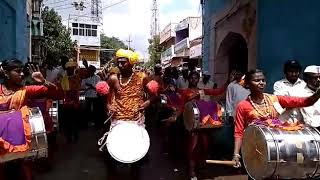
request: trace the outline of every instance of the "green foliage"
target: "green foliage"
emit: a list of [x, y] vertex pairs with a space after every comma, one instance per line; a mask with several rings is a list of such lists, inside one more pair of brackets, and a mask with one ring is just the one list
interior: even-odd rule
[[115, 37], [109, 37], [104, 34], [101, 34], [100, 37], [101, 47], [103, 48], [110, 49], [114, 49], [116, 50], [122, 48], [122, 49], [126, 49], [129, 47], [123, 43], [119, 38]]
[[[101, 59], [101, 64], [104, 64], [110, 60], [111, 60], [113, 55], [116, 50], [121, 49], [128, 49], [128, 46], [122, 41], [119, 38], [115, 37], [109, 37], [104, 34], [101, 34], [100, 37], [100, 42], [101, 48], [108, 49], [112, 49], [115, 51], [109, 51], [101, 52], [100, 61]], [[132, 50], [135, 50], [131, 48], [129, 48]]]
[[60, 57], [63, 56], [71, 57], [73, 51], [76, 44], [71, 40], [70, 33], [66, 27], [62, 24], [61, 16], [59, 16], [57, 12], [55, 12], [52, 8], [51, 10], [47, 7], [45, 7], [42, 12], [43, 25], [44, 41], [44, 47], [46, 51], [46, 62], [54, 65], [58, 65]]
[[148, 67], [153, 67], [155, 64], [160, 63], [161, 55], [161, 53], [165, 50], [163, 46], [160, 45], [160, 37], [161, 36], [157, 35], [148, 40], [149, 41], [149, 45], [148, 50], [150, 58], [149, 62], [147, 62], [145, 66]]

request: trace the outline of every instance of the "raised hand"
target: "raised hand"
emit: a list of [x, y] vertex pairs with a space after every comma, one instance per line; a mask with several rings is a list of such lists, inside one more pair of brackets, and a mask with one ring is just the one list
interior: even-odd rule
[[45, 82], [45, 78], [44, 77], [40, 71], [40, 69], [38, 65], [36, 66], [35, 66], [31, 64], [28, 67], [28, 69], [31, 75], [33, 80], [38, 83], [43, 83]]

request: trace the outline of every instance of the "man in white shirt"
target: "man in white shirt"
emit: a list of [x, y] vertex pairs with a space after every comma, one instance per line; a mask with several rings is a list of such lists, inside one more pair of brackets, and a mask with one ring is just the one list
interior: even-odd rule
[[[294, 96], [301, 97], [303, 89], [305, 88], [306, 84], [303, 80], [299, 78], [302, 70], [302, 67], [298, 61], [294, 60], [290, 60], [286, 62], [284, 66], [284, 70], [285, 78], [274, 83], [274, 94], [277, 95], [290, 96]], [[285, 109], [285, 110], [280, 108], [277, 112], [281, 114], [279, 117], [280, 120], [285, 121], [291, 122], [291, 123], [299, 121], [303, 118], [299, 110], [295, 109]]]
[[[210, 80], [211, 76], [206, 70], [203, 74], [202, 79], [199, 81], [198, 86], [199, 89], [213, 89], [214, 87], [214, 82]], [[210, 101], [211, 99], [211, 97], [207, 95], [203, 95], [201, 98], [206, 101]]]
[[[320, 86], [320, 66], [311, 65], [313, 66], [307, 66], [304, 72], [304, 76], [307, 84], [305, 87], [303, 93], [302, 91], [302, 96], [308, 97], [309, 96], [313, 95]], [[309, 107], [301, 108], [300, 110], [302, 114], [304, 122], [308, 125], [314, 127], [319, 128], [320, 126], [320, 100], [318, 100], [315, 104]]]
[[294, 60], [290, 60], [286, 62], [284, 66], [284, 70], [285, 78], [274, 83], [274, 94], [277, 95], [295, 96], [299, 96], [299, 91], [303, 89], [306, 85], [306, 83], [301, 79], [299, 77], [301, 73], [302, 69], [302, 67], [298, 61]]
[[188, 81], [188, 77], [189, 71], [188, 69], [183, 69], [182, 72], [182, 76], [179, 77], [177, 81], [177, 88], [180, 89], [187, 89], [189, 85]]
[[228, 116], [232, 118], [234, 118], [236, 109], [236, 107], [240, 101], [241, 101], [247, 98], [250, 93], [250, 91], [249, 90], [244, 88], [240, 83], [244, 74], [245, 73], [243, 73], [239, 71], [234, 71], [234, 76], [235, 80], [228, 85], [226, 93], [226, 111]]
[[86, 109], [87, 121], [93, 120], [95, 123], [96, 127], [99, 127], [101, 124], [101, 122], [98, 122], [99, 119], [97, 111], [96, 111], [98, 107], [98, 98], [96, 90], [96, 84], [100, 81], [100, 77], [99, 76], [95, 74], [96, 69], [94, 66], [90, 65], [87, 70], [88, 70], [88, 78], [82, 80], [81, 86], [82, 88], [85, 92], [85, 98], [86, 106], [85, 104]]

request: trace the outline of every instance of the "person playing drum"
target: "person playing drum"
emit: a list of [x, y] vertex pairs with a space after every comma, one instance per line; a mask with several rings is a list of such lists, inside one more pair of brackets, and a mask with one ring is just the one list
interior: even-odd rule
[[277, 119], [282, 112], [284, 112], [284, 108], [290, 108], [307, 107], [313, 105], [320, 97], [320, 91], [318, 88], [313, 95], [308, 97], [302, 98], [297, 97], [281, 96], [271, 95], [264, 92], [266, 85], [265, 77], [263, 71], [256, 69], [250, 71], [246, 74], [245, 81], [245, 85], [250, 89], [251, 93], [246, 100], [241, 101], [238, 105], [236, 111], [234, 136], [235, 138], [233, 161], [235, 161], [235, 167], [241, 167], [240, 159], [241, 157], [239, 153], [241, 145], [242, 145], [244, 129], [250, 124], [253, 123], [263, 122], [272, 127], [278, 127], [284, 130], [298, 130], [302, 128], [301, 124], [297, 123], [291, 124], [286, 123], [288, 122], [275, 122], [274, 119]]
[[[24, 66], [22, 62], [16, 59], [9, 59], [2, 62], [1, 67], [1, 73], [4, 73], [4, 83], [0, 85], [0, 112], [5, 113], [11, 111], [21, 111], [24, 115], [21, 120], [16, 121], [23, 121], [23, 126], [25, 138], [22, 142], [9, 142], [13, 139], [6, 136], [16, 137], [16, 134], [0, 134], [0, 157], [9, 153], [20, 152], [24, 152], [29, 150], [31, 141], [31, 129], [28, 118], [28, 108], [26, 105], [28, 99], [35, 99], [47, 96], [52, 97], [57, 96], [58, 89], [56, 85], [45, 80], [38, 67], [30, 66], [29, 69], [31, 73], [32, 79], [38, 84], [42, 84], [44, 85], [39, 85], [23, 86], [23, 68]], [[27, 161], [23, 160], [21, 161], [17, 161], [1, 164], [0, 165], [0, 179], [2, 180], [9, 179], [13, 178], [10, 176], [21, 175], [20, 179], [28, 180], [32, 180], [32, 173], [30, 164]], [[0, 122], [0, 132], [5, 132], [6, 126], [8, 124]], [[21, 173], [17, 173], [17, 166], [13, 164], [15, 164], [16, 162], [21, 169]], [[8, 174], [5, 172], [13, 172], [12, 174]]]
[[[156, 96], [159, 86], [155, 81], [150, 81], [144, 72], [133, 72], [133, 67], [138, 61], [138, 55], [130, 50], [119, 49], [116, 54], [117, 65], [120, 71], [120, 74], [114, 74], [110, 76], [108, 80], [108, 84], [110, 87], [110, 92], [107, 97], [108, 97], [107, 108], [111, 115], [111, 123], [110, 130], [118, 124], [124, 121], [133, 121], [140, 125], [144, 127], [144, 121], [145, 121], [143, 112], [148, 106], [156, 100], [157, 96]], [[145, 100], [145, 92], [151, 95], [149, 99]], [[97, 88], [97, 92], [99, 93], [102, 91], [98, 90], [100, 83], [98, 83]]]
[[[191, 71], [188, 77], [188, 88], [186, 89], [178, 89], [179, 94], [181, 95], [181, 99], [182, 103], [181, 104], [180, 113], [182, 113], [185, 106], [187, 102], [200, 98], [200, 93], [203, 93], [203, 95], [208, 95], [215, 96], [223, 94], [225, 92], [227, 85], [229, 81], [221, 88], [211, 89], [204, 89], [202, 90], [198, 89], [198, 85], [200, 77], [199, 73], [195, 71]], [[195, 151], [196, 146], [201, 145], [202, 145], [203, 150], [206, 152], [208, 148], [208, 140], [206, 134], [201, 132], [202, 131], [193, 131], [190, 133], [189, 140], [188, 152], [189, 164], [188, 163], [189, 171], [189, 175], [191, 179], [196, 179], [195, 167], [200, 161], [204, 161], [206, 157], [207, 153], [205, 153], [199, 157], [199, 154], [196, 154]], [[197, 143], [202, 140], [202, 144]]]

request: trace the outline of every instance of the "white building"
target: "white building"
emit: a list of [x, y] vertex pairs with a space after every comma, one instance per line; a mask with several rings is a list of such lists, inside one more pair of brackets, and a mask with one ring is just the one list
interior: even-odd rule
[[200, 17], [188, 17], [177, 24], [175, 31], [176, 31], [176, 35], [174, 49], [175, 58], [173, 63], [171, 64], [177, 65], [182, 64], [185, 62], [193, 62], [197, 64], [199, 63], [195, 60], [197, 60], [201, 59], [202, 29], [202, 18]]
[[161, 31], [160, 36], [160, 45], [164, 47], [166, 49], [161, 55], [161, 63], [163, 67], [165, 67], [170, 66], [171, 62], [171, 59], [175, 57], [174, 51], [175, 37], [176, 37], [175, 30], [177, 24], [175, 23], [170, 23]]
[[73, 59], [77, 61], [80, 66], [82, 66], [82, 60], [87, 60], [89, 65], [93, 65], [97, 68], [100, 68], [100, 42], [101, 22], [98, 13], [93, 14], [92, 12], [97, 12], [98, 10], [91, 9], [97, 6], [92, 6], [92, 1], [84, 0], [67, 0], [63, 1], [59, 0], [48, 0], [44, 2], [44, 6], [48, 6], [49, 8], [53, 8], [62, 18], [63, 24], [70, 29], [71, 33], [71, 39], [77, 42], [78, 47], [81, 51], [75, 52]]

